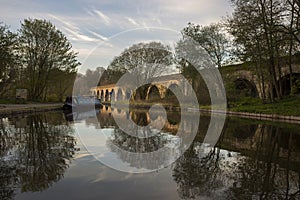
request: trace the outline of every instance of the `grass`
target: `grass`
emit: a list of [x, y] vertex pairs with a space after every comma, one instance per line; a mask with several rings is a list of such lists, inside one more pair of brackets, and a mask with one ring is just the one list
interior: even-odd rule
[[15, 104], [15, 101], [14, 100], [6, 99], [0, 99], [0, 104]]
[[273, 103], [262, 103], [262, 101], [256, 98], [244, 98], [237, 101], [233, 103], [229, 109], [229, 110], [239, 112], [261, 113], [266, 114], [272, 114], [287, 115], [300, 116], [300, 96], [298, 95], [299, 96], [287, 97], [285, 98]]

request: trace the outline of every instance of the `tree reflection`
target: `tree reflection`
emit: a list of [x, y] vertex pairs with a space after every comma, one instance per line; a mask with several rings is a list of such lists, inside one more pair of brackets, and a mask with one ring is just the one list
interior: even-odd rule
[[[152, 152], [157, 150], [163, 147], [168, 141], [167, 137], [163, 135], [163, 134], [159, 132], [154, 136], [153, 137], [141, 138], [131, 136], [121, 130], [122, 129], [115, 128], [113, 134], [111, 141], [111, 143], [115, 145], [123, 150], [128, 151], [126, 152], [143, 153]], [[145, 136], [147, 135], [151, 135], [151, 129], [147, 128], [143, 128], [145, 129], [135, 130], [138, 131], [142, 131]]]
[[21, 118], [1, 119], [0, 124], [0, 142], [1, 146], [0, 153], [0, 178], [1, 176], [0, 187], [1, 195], [0, 199], [9, 199], [13, 197], [14, 191], [17, 188], [21, 188], [21, 192], [36, 191], [41, 191], [47, 188], [62, 178], [65, 171], [68, 167], [68, 163], [74, 154], [75, 150], [75, 139], [72, 135], [73, 133], [73, 129], [67, 125], [63, 125], [63, 117], [60, 113], [58, 114], [50, 113], [52, 114], [45, 114], [31, 115]]
[[[148, 111], [137, 111], [132, 111], [128, 114], [133, 122], [140, 126], [130, 129], [131, 133], [129, 134], [117, 127], [115, 127], [113, 133], [107, 143], [113, 153], [114, 151], [122, 161], [130, 164], [130, 166], [140, 169], [151, 169], [149, 170], [157, 169], [158, 163], [163, 163], [167, 161], [173, 156], [169, 148], [166, 147], [166, 145], [171, 143], [170, 135], [163, 131], [156, 129], [153, 127], [148, 126], [151, 120], [154, 120], [151, 122], [157, 122], [160, 118], [151, 119]], [[158, 155], [153, 153], [165, 147], [165, 152]], [[130, 154], [132, 153], [137, 153], [142, 154], [148, 158], [143, 160], [138, 154]], [[165, 123], [168, 124], [167, 120]]]
[[231, 199], [296, 199], [300, 197], [300, 170], [299, 146], [300, 136], [297, 134], [293, 134], [293, 128], [289, 129], [285, 129], [276, 126], [263, 124], [255, 125], [254, 124], [247, 126], [250, 128], [244, 128], [244, 132], [250, 132], [248, 133], [236, 132], [237, 130], [241, 131], [240, 124], [233, 120], [226, 125], [225, 133], [218, 145], [203, 156], [199, 149], [201, 142], [195, 141], [193, 144], [174, 165], [173, 174], [173, 178], [177, 183], [179, 196], [185, 199], [203, 197]]
[[[299, 157], [291, 157], [296, 154], [295, 147], [292, 141], [298, 139], [298, 143], [300, 138], [297, 134], [290, 133], [278, 127], [267, 125], [260, 125], [255, 135], [259, 135], [256, 139], [253, 149], [254, 151], [251, 157], [247, 157], [240, 161], [236, 171], [237, 176], [235, 177], [235, 181], [228, 191], [228, 195], [233, 199], [254, 197], [261, 199], [295, 199], [300, 197], [299, 190], [300, 192], [300, 169], [299, 171], [300, 163]], [[287, 144], [283, 143], [287, 142]]]
[[184, 199], [189, 198], [195, 198], [199, 196], [211, 196], [213, 192], [224, 187], [224, 182], [222, 176], [220, 176], [221, 172], [221, 162], [225, 158], [220, 153], [220, 149], [216, 147], [214, 148], [209, 148], [209, 151], [204, 154], [200, 150], [201, 143], [195, 141], [191, 146], [176, 162], [174, 166], [173, 173], [174, 180], [177, 182], [179, 196]]

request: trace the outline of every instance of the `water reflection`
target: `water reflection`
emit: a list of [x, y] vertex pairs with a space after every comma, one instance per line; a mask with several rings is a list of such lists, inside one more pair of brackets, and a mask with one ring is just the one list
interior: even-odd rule
[[41, 191], [48, 188], [63, 177], [65, 171], [68, 167], [69, 160], [74, 155], [75, 147], [75, 140], [73, 136], [73, 129], [66, 124], [61, 113], [52, 113], [48, 114], [42, 114], [0, 119], [0, 190], [0, 199], [9, 199], [13, 198], [16, 189], [20, 188], [21, 192], [34, 191]]
[[[184, 199], [191, 198], [211, 198], [216, 199], [220, 198], [225, 199], [293, 199], [300, 198], [300, 129], [298, 125], [284, 124], [278, 124], [235, 118], [228, 118], [221, 137], [217, 145], [213, 148], [201, 149], [202, 142], [208, 129], [208, 125], [210, 121], [210, 116], [201, 116], [200, 124], [197, 136], [191, 146], [173, 165], [172, 172], [174, 180], [177, 184], [177, 190], [180, 197]], [[120, 148], [130, 152], [151, 152], [157, 150], [167, 143], [168, 139], [164, 134], [174, 135], [178, 130], [178, 125], [180, 121], [180, 117], [178, 113], [174, 112], [170, 112], [161, 132], [154, 137], [143, 139], [136, 138], [125, 133], [115, 126], [111, 112], [115, 112], [108, 109], [101, 113], [98, 122], [105, 127], [114, 127], [113, 137], [107, 144], [109, 147], [112, 143]], [[151, 120], [155, 120], [159, 121], [159, 116], [150, 118], [148, 111], [130, 111], [118, 110], [118, 117], [130, 117], [133, 121], [142, 126], [148, 125]], [[147, 167], [151, 168], [151, 164], [140, 165], [145, 161], [137, 160], [131, 160], [119, 150], [111, 147], [111, 151], [117, 153], [122, 161], [129, 163], [135, 167]], [[181, 122], [187, 131], [193, 128], [188, 120]], [[202, 151], [206, 151], [204, 155]], [[169, 159], [165, 157], [161, 159]]]
[[193, 144], [175, 164], [173, 170], [173, 176], [178, 186], [178, 192], [181, 198], [186, 198], [209, 197], [215, 199], [221, 198], [224, 199], [295, 199], [300, 198], [300, 140], [299, 129], [293, 129], [298, 126], [284, 127], [278, 127], [266, 124], [249, 124], [248, 120], [230, 119], [227, 123], [223, 134], [217, 146], [210, 151], [205, 157], [201, 157], [198, 150], [202, 141], [195, 141]]
[[[83, 160], [73, 173], [68, 173], [71, 178], [64, 182], [56, 188], [61, 196], [68, 195], [61, 191], [69, 186], [73, 196], [78, 198], [91, 193], [95, 199], [99, 196], [105, 198], [119, 195], [114, 191], [122, 191], [122, 198], [129, 199], [137, 196], [141, 199], [152, 199], [156, 197], [190, 199], [300, 199], [300, 129], [299, 125], [266, 122], [235, 118], [228, 118], [219, 141], [214, 148], [202, 148], [202, 143], [211, 121], [211, 117], [202, 115], [195, 140], [185, 153], [169, 167], [152, 174], [129, 175], [111, 170], [95, 161], [91, 156], [81, 157]], [[67, 124], [74, 123], [80, 124], [88, 130], [85, 134], [93, 140], [98, 131], [109, 132], [109, 138], [100, 144], [107, 148], [108, 153], [102, 155], [107, 159], [118, 158], [120, 162], [125, 163], [135, 168], [155, 169], [156, 165], [151, 159], [159, 159], [158, 163], [168, 159], [173, 154], [182, 152], [172, 152], [158, 158], [134, 159], [121, 151], [146, 153], [154, 151], [172, 142], [180, 142], [176, 136], [180, 123], [184, 128], [187, 134], [196, 128], [190, 121], [188, 117], [182, 121], [179, 112], [168, 112], [166, 121], [162, 122], [161, 115], [149, 115], [149, 110], [131, 110], [104, 108], [98, 112], [66, 113], [65, 117], [60, 113], [39, 114], [22, 117], [1, 119], [0, 124], [0, 199], [11, 199], [20, 187], [22, 192], [33, 191], [53, 192], [53, 190], [44, 190], [62, 178], [75, 151], [75, 141], [73, 135], [73, 129]], [[145, 128], [143, 134], [154, 136], [147, 138], [139, 138], [127, 134], [117, 126], [113, 117], [131, 119], [136, 123]], [[163, 129], [159, 131], [154, 127], [163, 124]], [[74, 179], [80, 189], [74, 190]], [[151, 128], [146, 126], [151, 122], [155, 122]], [[29, 194], [26, 198], [34, 197]], [[94, 170], [90, 170], [92, 165]]]

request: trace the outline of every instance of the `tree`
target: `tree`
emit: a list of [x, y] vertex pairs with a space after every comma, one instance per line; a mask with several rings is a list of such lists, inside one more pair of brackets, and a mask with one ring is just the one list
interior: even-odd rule
[[22, 58], [22, 63], [25, 69], [27, 86], [29, 91], [29, 98], [32, 100], [42, 100], [44, 93], [51, 78], [50, 75], [51, 70], [58, 69], [68, 72], [76, 72], [76, 67], [81, 64], [77, 61], [77, 54], [72, 49], [72, 45], [61, 31], [59, 31], [50, 21], [35, 19], [25, 19], [21, 25], [19, 41], [19, 51]]
[[285, 4], [286, 10], [285, 14], [287, 23], [283, 25], [283, 28], [287, 37], [286, 37], [288, 41], [287, 43], [288, 59], [288, 63], [290, 75], [289, 80], [290, 78], [291, 94], [293, 94], [296, 92], [295, 89], [295, 84], [296, 85], [295, 81], [293, 81], [293, 69], [292, 71], [293, 55], [300, 51], [299, 47], [300, 41], [299, 35], [300, 29], [300, 2], [297, 0], [286, 0]]
[[46, 88], [45, 93], [44, 100], [51, 101], [59, 101], [59, 102], [63, 101], [65, 96], [70, 96], [72, 95], [74, 82], [77, 74], [76, 72], [69, 72], [63, 71], [59, 69], [52, 69], [50, 73], [51, 80], [49, 80], [49, 86]]
[[189, 25], [182, 30], [183, 37], [187, 36], [198, 42], [201, 47], [207, 52], [213, 61], [216, 65], [216, 66], [221, 67], [224, 63], [228, 56], [229, 42], [229, 41], [225, 34], [222, 30], [222, 28], [220, 24], [212, 24], [208, 26], [204, 26], [196, 25], [192, 23], [188, 23], [188, 24]]
[[[135, 85], [139, 85], [146, 81], [150, 82], [156, 77], [164, 73], [166, 73], [168, 68], [172, 63], [173, 58], [170, 49], [170, 47], [166, 46], [159, 42], [152, 42], [148, 43], [143, 43], [135, 44], [130, 47], [122, 52], [119, 56], [114, 58], [110, 65], [108, 67], [108, 73], [111, 78], [114, 79], [114, 82], [117, 82], [121, 76], [127, 72], [131, 74], [134, 81]], [[138, 95], [141, 99], [145, 98], [148, 87], [147, 85], [142, 85], [137, 91]]]
[[14, 82], [17, 77], [17, 64], [16, 49], [17, 39], [16, 34], [12, 33], [8, 28], [7, 26], [3, 25], [0, 23], [0, 74], [0, 96], [2, 97], [6, 95], [6, 94], [10, 89], [13, 85]]
[[[284, 58], [288, 58], [288, 63], [290, 66], [290, 74], [292, 74], [292, 70], [291, 66], [293, 53], [294, 55], [299, 49], [299, 43], [295, 45], [298, 40], [299, 28], [299, 2], [291, 0], [281, 1], [283, 0], [253, 0], [249, 1], [237, 0], [232, 0], [234, 7], [234, 11], [232, 16], [228, 21], [229, 32], [233, 35], [235, 44], [242, 47], [240, 53], [245, 58], [243, 59], [253, 61], [257, 69], [256, 70], [260, 77], [262, 85], [264, 85], [264, 80], [270, 89], [266, 95], [272, 102], [276, 97], [281, 98], [285, 92], [284, 91], [282, 80], [282, 66], [287, 64]], [[262, 86], [262, 89], [266, 88]]]
[[88, 88], [89, 90], [92, 87], [94, 87], [98, 85], [99, 85], [100, 78], [101, 78], [104, 73], [105, 69], [102, 67], [97, 67], [94, 71], [89, 69], [86, 70], [86, 72], [85, 76]]
[[[211, 104], [211, 95], [209, 94], [215, 95], [220, 92], [219, 88], [222, 88], [222, 83], [221, 76], [218, 76], [219, 72], [215, 65], [210, 56], [206, 51], [201, 45], [200, 43], [189, 37], [183, 36], [181, 40], [178, 41], [175, 48], [176, 59], [177, 66], [184, 77], [190, 81], [194, 91], [195, 91], [199, 103], [203, 105], [207, 105]], [[208, 91], [210, 87], [210, 92]]]
[[260, 79], [262, 87], [261, 89], [263, 94], [262, 97], [264, 100], [266, 97], [264, 88], [265, 84], [265, 79], [268, 77], [265, 71], [262, 70], [264, 63], [263, 63], [266, 59], [266, 44], [264, 39], [263, 31], [262, 33], [263, 28], [260, 15], [258, 9], [258, 5], [252, 2], [247, 5], [246, 2], [238, 1], [234, 1], [235, 9], [231, 18], [229, 18], [227, 24], [228, 32], [234, 36], [234, 45], [236, 48], [234, 52], [241, 61], [252, 61], [256, 67], [257, 73]]

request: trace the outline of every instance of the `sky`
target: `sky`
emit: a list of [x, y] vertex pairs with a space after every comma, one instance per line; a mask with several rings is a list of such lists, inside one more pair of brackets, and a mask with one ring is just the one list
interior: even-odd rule
[[0, 10], [1, 16], [0, 21], [9, 26], [12, 31], [17, 31], [20, 27], [21, 22], [25, 19], [30, 18], [46, 19], [53, 23], [55, 26], [65, 34], [71, 43], [74, 51], [78, 52], [78, 59], [82, 64], [79, 69], [79, 72], [83, 73], [88, 69], [94, 69], [97, 67], [107, 67], [114, 57], [133, 44], [141, 42], [158, 41], [173, 47], [180, 38], [180, 31], [190, 22], [202, 25], [207, 25], [221, 21], [226, 16], [232, 12], [232, 8], [229, 0], [156, 0], [147, 1], [136, 0], [50, 0], [1, 0], [1, 5]]

